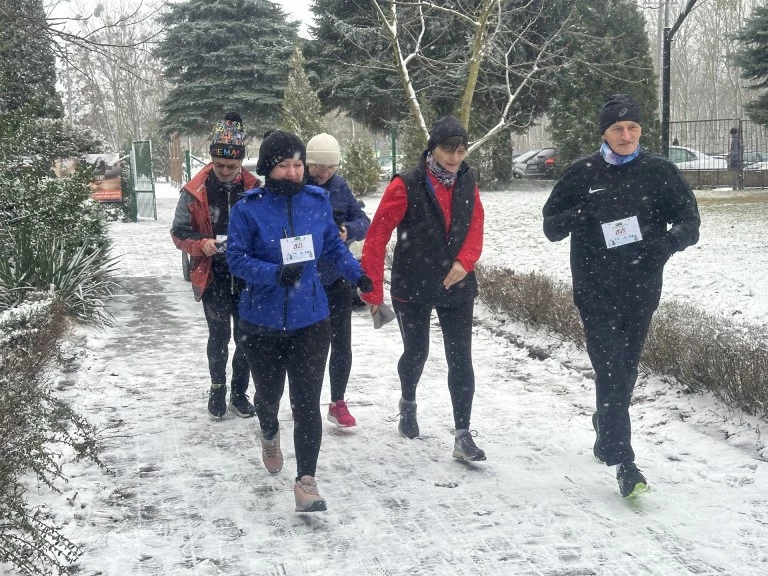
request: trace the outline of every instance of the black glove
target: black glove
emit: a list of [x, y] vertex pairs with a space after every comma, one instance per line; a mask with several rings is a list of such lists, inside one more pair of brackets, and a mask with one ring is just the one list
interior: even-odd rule
[[357, 288], [359, 288], [362, 293], [369, 293], [373, 291], [374, 288], [372, 280], [366, 275], [364, 274], [357, 280], [356, 284]]
[[284, 287], [289, 288], [294, 287], [299, 280], [304, 270], [304, 265], [298, 264], [293, 264], [289, 265], [284, 265], [280, 267], [277, 274], [279, 283]]
[[638, 263], [650, 269], [655, 269], [663, 267], [673, 253], [677, 251], [677, 245], [673, 237], [668, 232], [661, 237], [653, 240], [643, 240], [638, 253]]
[[588, 197], [585, 201], [564, 213], [569, 223], [568, 228], [571, 231], [598, 220], [596, 211]]

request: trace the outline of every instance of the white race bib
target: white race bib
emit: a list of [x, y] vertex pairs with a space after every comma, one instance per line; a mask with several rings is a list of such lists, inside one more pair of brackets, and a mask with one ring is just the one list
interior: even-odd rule
[[315, 259], [313, 242], [311, 233], [308, 235], [298, 236], [290, 238], [285, 238], [281, 239], [281, 248], [283, 264], [291, 264], [304, 262]]
[[642, 241], [642, 236], [636, 215], [619, 220], [602, 224], [602, 228], [607, 248], [611, 248], [635, 242]]

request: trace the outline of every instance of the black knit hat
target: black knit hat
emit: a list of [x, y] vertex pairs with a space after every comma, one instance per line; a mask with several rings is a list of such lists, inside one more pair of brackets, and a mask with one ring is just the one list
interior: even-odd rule
[[456, 117], [451, 115], [440, 118], [433, 123], [429, 133], [428, 148], [431, 152], [439, 145], [449, 138], [459, 136], [463, 139], [465, 144], [468, 143], [468, 134], [465, 128]]
[[280, 130], [273, 130], [265, 133], [264, 138], [259, 149], [259, 156], [256, 168], [256, 171], [259, 175], [268, 176], [274, 167], [283, 160], [289, 158], [295, 158], [300, 159], [304, 164], [306, 161], [306, 149], [299, 137], [292, 133]]
[[211, 157], [238, 160], [242, 160], [245, 156], [246, 150], [245, 143], [247, 136], [242, 124], [242, 118], [237, 112], [231, 111], [226, 113], [224, 120], [217, 122], [214, 127], [212, 141], [209, 148]]
[[599, 123], [600, 133], [602, 134], [612, 125], [617, 122], [624, 121], [633, 121], [642, 124], [642, 111], [640, 106], [636, 100], [629, 95], [620, 93], [609, 96], [600, 111], [599, 118]]

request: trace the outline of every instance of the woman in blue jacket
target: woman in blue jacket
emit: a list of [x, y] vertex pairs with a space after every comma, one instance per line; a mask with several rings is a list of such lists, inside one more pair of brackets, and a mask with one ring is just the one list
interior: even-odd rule
[[[345, 279], [332, 260], [323, 259], [317, 267], [329, 302], [331, 327], [331, 341], [328, 368], [330, 383], [330, 402], [327, 419], [340, 427], [355, 427], [356, 421], [349, 411], [344, 398], [352, 365], [351, 322], [355, 287]], [[370, 225], [370, 219], [362, 210], [344, 178], [335, 173], [340, 161], [340, 148], [337, 140], [331, 134], [321, 133], [311, 138], [307, 143], [307, 165], [309, 173], [308, 182], [324, 189], [328, 194], [341, 239], [348, 245], [352, 242], [363, 240]]]
[[257, 172], [266, 176], [265, 186], [251, 190], [232, 209], [228, 230], [227, 261], [233, 274], [246, 282], [239, 305], [241, 341], [256, 385], [255, 408], [260, 424], [263, 463], [270, 473], [278, 473], [283, 466], [278, 419], [278, 412], [287, 374], [294, 420], [294, 442], [297, 464], [297, 473], [294, 491], [297, 512], [325, 511], [327, 502], [319, 495], [314, 476], [322, 437], [320, 396], [330, 339], [329, 307], [317, 270], [317, 262], [321, 257], [333, 260], [344, 277], [366, 292], [372, 290], [372, 283], [340, 238], [328, 197], [322, 189], [304, 184], [306, 149], [297, 135], [277, 130], [266, 135], [260, 147]]

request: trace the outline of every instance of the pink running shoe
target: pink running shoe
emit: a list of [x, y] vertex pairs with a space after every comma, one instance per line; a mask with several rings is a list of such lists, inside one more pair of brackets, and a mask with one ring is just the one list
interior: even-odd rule
[[274, 438], [269, 440], [265, 439], [262, 434], [261, 440], [262, 450], [262, 457], [265, 467], [269, 473], [274, 474], [279, 473], [283, 466], [283, 455], [280, 446], [280, 433], [279, 430]]
[[320, 496], [318, 490], [316, 481], [313, 476], [304, 475], [294, 484], [294, 493], [296, 506], [295, 509], [296, 512], [311, 512], [324, 511], [327, 509], [325, 499]]
[[329, 421], [335, 424], [339, 427], [351, 427], [356, 425], [356, 420], [350, 413], [344, 400], [338, 400], [338, 401], [330, 403], [327, 418]]

